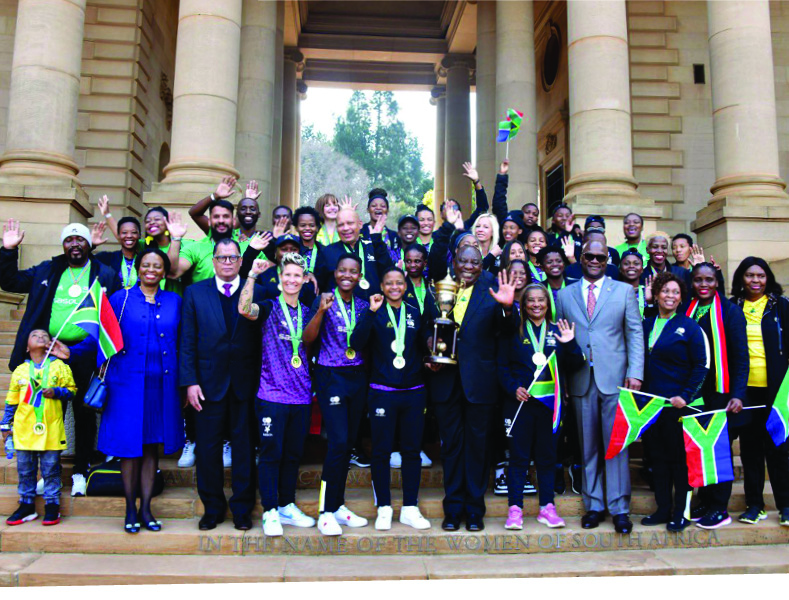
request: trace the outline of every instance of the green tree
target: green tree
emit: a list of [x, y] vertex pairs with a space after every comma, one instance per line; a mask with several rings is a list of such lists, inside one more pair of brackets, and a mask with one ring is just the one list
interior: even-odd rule
[[419, 202], [427, 190], [432, 189], [432, 178], [424, 170], [421, 155], [421, 149], [416, 138], [408, 133], [403, 123], [397, 118], [398, 106], [392, 92], [375, 92], [370, 95], [357, 91], [352, 96], [345, 115], [336, 121], [332, 145], [336, 151], [350, 158], [366, 170], [372, 187], [383, 187], [389, 194], [390, 204], [398, 203], [413, 209]]

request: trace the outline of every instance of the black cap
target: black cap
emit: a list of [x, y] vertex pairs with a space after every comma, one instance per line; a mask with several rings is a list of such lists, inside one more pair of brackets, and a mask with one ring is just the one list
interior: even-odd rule
[[418, 227], [419, 225], [418, 219], [412, 215], [403, 215], [398, 221], [398, 229], [403, 226], [406, 222], [411, 222]]
[[300, 238], [297, 236], [289, 233], [281, 236], [277, 238], [275, 243], [275, 247], [278, 248], [282, 245], [289, 242], [294, 243], [298, 246], [301, 247]]
[[591, 223], [595, 222], [600, 223], [601, 227], [605, 230], [605, 220], [602, 216], [598, 215], [589, 215], [585, 221], [585, 229], [589, 227]]
[[502, 222], [502, 226], [507, 222], [514, 222], [519, 228], [524, 229], [525, 227], [523, 220], [521, 211], [510, 211], [507, 215]]

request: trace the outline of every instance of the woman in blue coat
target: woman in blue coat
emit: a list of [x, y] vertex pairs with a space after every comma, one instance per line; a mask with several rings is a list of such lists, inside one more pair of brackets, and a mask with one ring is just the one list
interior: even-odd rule
[[[98, 449], [106, 454], [121, 457], [121, 471], [126, 501], [125, 530], [130, 533], [138, 533], [141, 521], [150, 531], [160, 531], [161, 523], [151, 514], [151, 502], [158, 463], [158, 444], [164, 444], [164, 454], [172, 454], [184, 446], [183, 421], [178, 389], [178, 334], [181, 310], [181, 298], [177, 293], [160, 290], [159, 283], [171, 269], [167, 255], [155, 248], [149, 247], [136, 256], [138, 285], [116, 292], [109, 300], [119, 321], [124, 342], [122, 351], [109, 360], [105, 380], [108, 392], [99, 432]], [[138, 495], [141, 499], [139, 517], [136, 502]], [[79, 352], [76, 346], [71, 352]]]

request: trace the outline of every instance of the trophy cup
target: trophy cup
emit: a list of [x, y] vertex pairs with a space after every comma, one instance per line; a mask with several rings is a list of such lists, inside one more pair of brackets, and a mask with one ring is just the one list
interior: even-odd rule
[[432, 345], [430, 349], [431, 354], [424, 361], [428, 363], [455, 365], [457, 364], [456, 350], [457, 338], [460, 326], [449, 316], [456, 303], [460, 286], [448, 274], [447, 277], [435, 284], [435, 294], [436, 304], [442, 315], [433, 320], [433, 326]]

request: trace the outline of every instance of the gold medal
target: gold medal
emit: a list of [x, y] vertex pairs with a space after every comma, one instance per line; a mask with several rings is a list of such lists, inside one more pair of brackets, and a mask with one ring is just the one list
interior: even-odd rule
[[302, 365], [302, 361], [300, 357], [298, 356], [293, 356], [291, 360], [291, 364], [294, 368], [299, 369]]
[[352, 348], [347, 348], [345, 352], [346, 357], [350, 360], [352, 360], [356, 358], [356, 351]]
[[34, 424], [33, 430], [34, 434], [39, 435], [44, 435], [46, 431], [46, 427], [44, 423], [38, 422]]
[[535, 352], [532, 357], [532, 361], [536, 366], [541, 367], [547, 363], [547, 358], [544, 353], [540, 352]]
[[398, 354], [398, 347], [397, 340], [394, 340], [391, 345], [391, 350], [396, 354]]
[[393, 361], [393, 364], [395, 368], [399, 369], [403, 369], [405, 367], [406, 363], [405, 359], [401, 356], [397, 356]]
[[73, 298], [79, 297], [83, 292], [82, 287], [78, 284], [74, 283], [76, 284], [74, 284], [68, 288], [68, 295]]
[[370, 284], [368, 280], [364, 279], [361, 279], [359, 286], [361, 289], [366, 290], [370, 288]]

